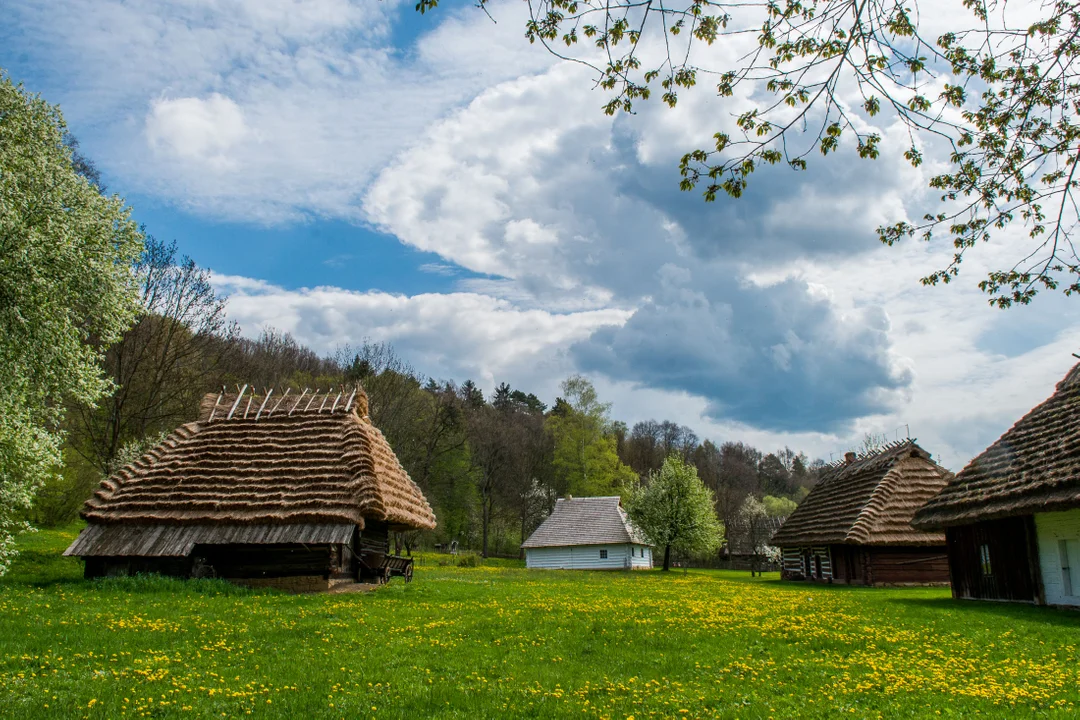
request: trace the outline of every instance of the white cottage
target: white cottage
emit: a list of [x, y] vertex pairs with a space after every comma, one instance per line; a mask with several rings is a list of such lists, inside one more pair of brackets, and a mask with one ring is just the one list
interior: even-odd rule
[[646, 569], [652, 567], [652, 549], [638, 530], [633, 527], [621, 505], [620, 496], [609, 497], [559, 498], [551, 514], [523, 544], [528, 568], [555, 569]]

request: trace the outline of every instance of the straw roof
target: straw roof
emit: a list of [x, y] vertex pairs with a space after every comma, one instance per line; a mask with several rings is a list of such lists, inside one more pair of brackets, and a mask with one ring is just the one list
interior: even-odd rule
[[1080, 507], [1080, 363], [1059, 382], [1053, 395], [1023, 417], [986, 450], [974, 459], [935, 497], [918, 512], [915, 521], [919, 527], [940, 528], [999, 518]]
[[822, 544], [896, 545], [944, 545], [944, 534], [915, 530], [910, 523], [917, 509], [945, 486], [951, 476], [948, 471], [930, 460], [930, 454], [910, 439], [889, 445], [876, 452], [856, 457], [853, 462], [841, 461], [828, 467], [813, 490], [787, 519], [770, 542], [775, 546]]
[[365, 520], [384, 522], [395, 528], [435, 528], [435, 517], [422, 492], [403, 469], [381, 432], [370, 423], [364, 391], [354, 392], [281, 395], [209, 394], [204, 398], [199, 420], [180, 427], [145, 455], [106, 480], [84, 506], [82, 516], [91, 523], [226, 525], [344, 524], [364, 526]]
[[621, 498], [617, 496], [602, 496], [604, 497], [559, 498], [552, 513], [520, 547], [525, 548], [562, 547], [570, 546], [636, 543], [646, 545], [650, 544], [630, 522], [621, 505]]

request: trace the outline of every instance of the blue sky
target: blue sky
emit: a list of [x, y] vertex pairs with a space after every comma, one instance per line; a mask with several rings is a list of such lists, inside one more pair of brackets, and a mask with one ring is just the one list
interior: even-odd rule
[[[955, 470], [1053, 389], [1080, 343], [1074, 300], [1055, 297], [1006, 313], [989, 309], [975, 285], [981, 273], [1015, 251], [1015, 237], [978, 249], [957, 284], [924, 289], [917, 279], [948, 261], [949, 246], [915, 243], [884, 249], [873, 229], [934, 207], [925, 182], [943, 157], [928, 146], [926, 168], [912, 170], [900, 156], [908, 141], [902, 129], [878, 117], [884, 150], [879, 161], [860, 161], [849, 147], [805, 173], [762, 172], [744, 198], [709, 204], [677, 189], [677, 158], [732, 122], [732, 111], [703, 86], [684, 95], [675, 111], [647, 103], [633, 116], [608, 117], [599, 110], [606, 98], [582, 68], [558, 61], [523, 39], [526, 4], [513, 0], [490, 2], [494, 22], [467, 2], [447, 2], [421, 18], [411, 2], [350, 0], [13, 0], [0, 31], [0, 67], [60, 107], [87, 154], [150, 231], [209, 268], [246, 334], [272, 324], [324, 352], [368, 338], [391, 341], [418, 370], [437, 378], [474, 379], [489, 390], [503, 380], [552, 400], [562, 379], [574, 371], [588, 374], [622, 420], [673, 419], [716, 441], [740, 439], [768, 448], [790, 445], [823, 457], [853, 447], [865, 432], [893, 434], [903, 425]], [[720, 42], [703, 61], [729, 64], [744, 48]]]

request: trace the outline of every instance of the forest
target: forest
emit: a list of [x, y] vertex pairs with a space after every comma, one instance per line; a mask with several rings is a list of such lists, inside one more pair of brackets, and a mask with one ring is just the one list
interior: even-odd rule
[[345, 344], [323, 357], [285, 333], [267, 328], [255, 339], [244, 337], [226, 315], [227, 298], [214, 291], [209, 271], [177, 253], [177, 247], [148, 235], [134, 270], [139, 279], [141, 310], [134, 325], [103, 351], [105, 373], [114, 390], [94, 406], [70, 400], [66, 415], [62, 472], [46, 481], [28, 518], [34, 525], [51, 526], [71, 521], [102, 478], [138, 457], [178, 425], [196, 418], [203, 394], [239, 384], [285, 389], [341, 387], [359, 382], [369, 394], [371, 419], [385, 434], [406, 470], [427, 496], [438, 517], [438, 529], [424, 537], [399, 538], [407, 547], [451, 543], [489, 555], [517, 556], [519, 545], [550, 511], [557, 496], [624, 495], [635, 481], [648, 478], [671, 453], [692, 464], [714, 496], [718, 517], [729, 525], [747, 500], [770, 515], [785, 515], [808, 493], [822, 464], [788, 448], [768, 453], [738, 441], [717, 443], [700, 439], [692, 429], [667, 420], [649, 420], [630, 425], [614, 418], [588, 379], [576, 375], [563, 381], [560, 396], [549, 403], [527, 390], [500, 383], [488, 398], [474, 381], [427, 378], [386, 343]]

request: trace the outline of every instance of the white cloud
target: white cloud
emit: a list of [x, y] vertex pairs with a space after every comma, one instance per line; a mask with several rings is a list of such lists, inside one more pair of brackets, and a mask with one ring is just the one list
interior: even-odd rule
[[[395, 48], [391, 29], [401, 13], [414, 13], [412, 2], [357, 0], [247, 0], [225, 4], [211, 0], [33, 0], [13, 7], [23, 39], [41, 55], [40, 68], [49, 68], [60, 87], [48, 95], [61, 103], [84, 145], [117, 186], [132, 187], [203, 215], [273, 224], [314, 216], [359, 220], [358, 200], [374, 173], [444, 113], [497, 82], [549, 66], [553, 58], [519, 39], [526, 9], [522, 3], [495, 3], [491, 8], [498, 25], [473, 8], [440, 8], [430, 23], [434, 31], [412, 48]], [[132, 142], [133, 137], [146, 137], [144, 146]]]
[[229, 154], [236, 144], [242, 140], [248, 132], [239, 106], [229, 98], [214, 93], [205, 99], [197, 98], [158, 99], [152, 102], [146, 121], [146, 132], [150, 146], [180, 159], [196, 162], [199, 170], [215, 170], [236, 169], [236, 161]]
[[462, 379], [469, 377], [492, 388], [496, 381], [511, 379], [525, 387], [571, 372], [564, 351], [574, 342], [588, 337], [597, 327], [622, 324], [629, 313], [613, 309], [558, 313], [537, 309], [520, 309], [505, 300], [474, 293], [398, 295], [375, 291], [357, 292], [331, 287], [288, 290], [245, 277], [214, 275], [215, 288], [229, 295], [228, 312], [250, 336], [269, 325], [291, 333], [300, 341], [321, 352], [330, 352], [346, 343], [357, 344], [367, 339], [392, 342], [401, 354], [423, 372], [433, 377]]

